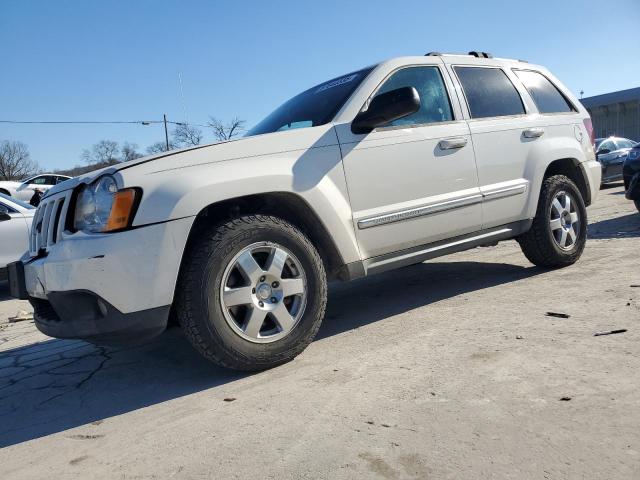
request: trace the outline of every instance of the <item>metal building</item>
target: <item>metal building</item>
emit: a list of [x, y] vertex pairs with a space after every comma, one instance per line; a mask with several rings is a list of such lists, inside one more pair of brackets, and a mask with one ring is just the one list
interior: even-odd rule
[[612, 135], [631, 139], [636, 141], [640, 141], [640, 87], [584, 98], [580, 100], [590, 113], [595, 131], [596, 137], [607, 137]]

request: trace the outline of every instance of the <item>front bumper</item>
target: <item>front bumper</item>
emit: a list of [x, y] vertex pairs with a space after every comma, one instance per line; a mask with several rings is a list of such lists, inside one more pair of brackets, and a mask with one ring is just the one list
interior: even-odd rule
[[624, 158], [620, 160], [618, 159], [606, 163], [602, 163], [602, 183], [605, 183], [621, 181], [623, 178], [623, 168]]
[[640, 158], [632, 160], [627, 160], [624, 165], [623, 174], [625, 189], [626, 193], [625, 194], [626, 198], [630, 200], [640, 200]]
[[26, 255], [21, 262], [11, 264], [8, 269], [11, 295], [27, 299], [34, 305], [34, 319], [37, 327], [45, 334], [60, 338], [81, 338], [96, 342], [109, 343], [148, 338], [163, 331], [166, 327], [182, 256], [193, 219], [187, 218], [111, 234], [95, 235], [73, 234], [49, 248], [46, 255], [32, 259]]

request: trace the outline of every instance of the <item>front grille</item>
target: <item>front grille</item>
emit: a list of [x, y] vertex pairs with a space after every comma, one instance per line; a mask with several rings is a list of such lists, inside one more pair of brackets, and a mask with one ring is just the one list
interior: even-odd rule
[[31, 256], [38, 256], [43, 250], [46, 252], [48, 248], [57, 243], [60, 239], [65, 226], [65, 220], [69, 203], [71, 192], [67, 191], [43, 199], [38, 207], [34, 216], [30, 235], [29, 250]]

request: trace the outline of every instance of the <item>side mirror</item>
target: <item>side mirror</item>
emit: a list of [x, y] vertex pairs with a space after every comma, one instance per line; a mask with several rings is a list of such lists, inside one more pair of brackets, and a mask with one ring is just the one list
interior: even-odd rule
[[420, 98], [417, 90], [413, 87], [403, 87], [375, 96], [371, 101], [367, 110], [359, 113], [352, 123], [351, 128], [352, 132], [356, 134], [363, 134], [368, 133], [377, 127], [412, 114], [419, 110], [420, 106]]
[[12, 218], [9, 214], [9, 211], [7, 207], [3, 205], [0, 205], [0, 221], [4, 221], [9, 220]]
[[611, 150], [605, 148], [605, 149], [598, 150], [596, 153], [596, 155], [600, 155], [607, 154], [611, 152]]

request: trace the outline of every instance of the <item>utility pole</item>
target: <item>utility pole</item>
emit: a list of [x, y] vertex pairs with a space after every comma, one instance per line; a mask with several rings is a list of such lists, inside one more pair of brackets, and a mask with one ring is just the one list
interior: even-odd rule
[[169, 151], [169, 143], [168, 136], [167, 123], [167, 119], [166, 114], [163, 114], [164, 122], [165, 137], [166, 147], [166, 151]]

